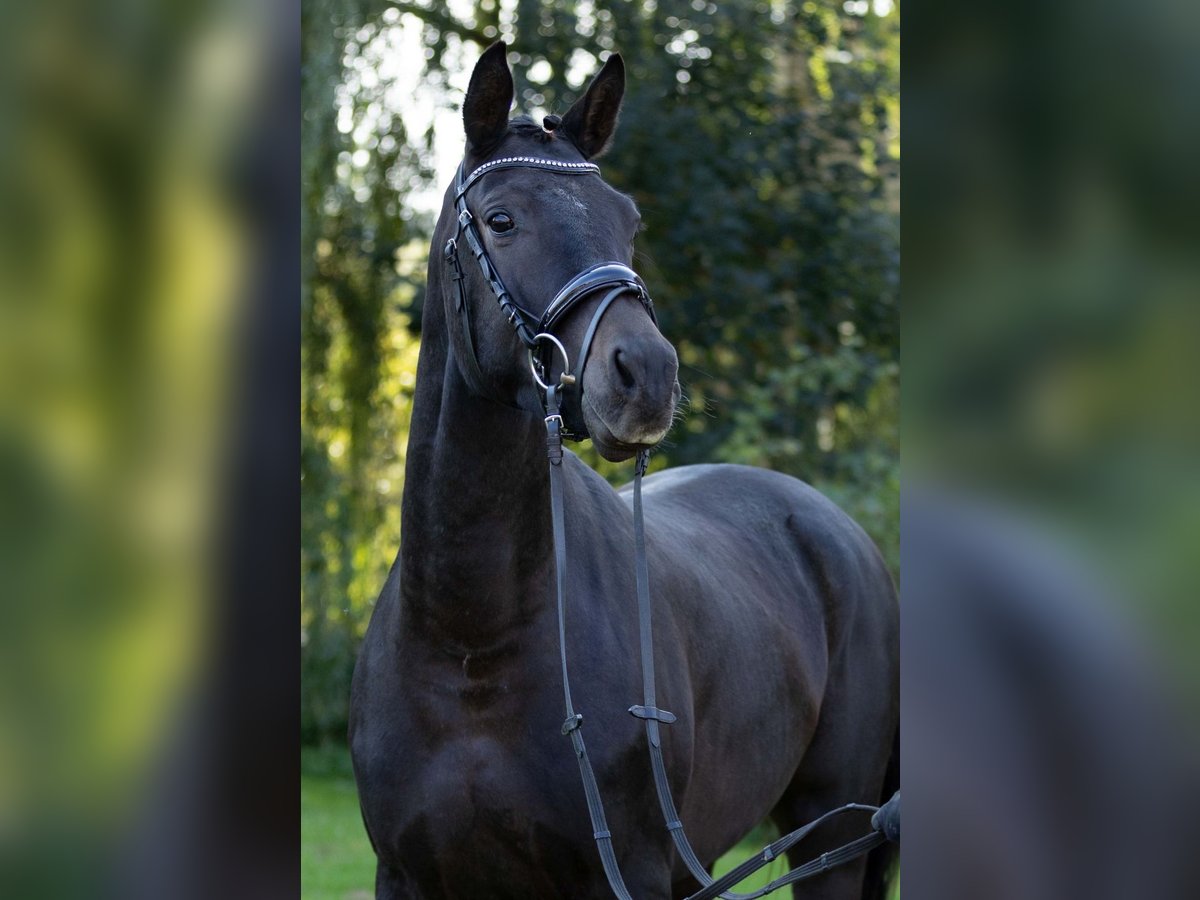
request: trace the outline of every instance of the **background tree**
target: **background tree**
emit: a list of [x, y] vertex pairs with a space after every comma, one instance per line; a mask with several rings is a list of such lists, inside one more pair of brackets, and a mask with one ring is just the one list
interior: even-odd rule
[[301, 365], [302, 737], [311, 740], [344, 732], [348, 687], [356, 648], [381, 578], [395, 552], [399, 523], [398, 497], [403, 475], [403, 457], [417, 347], [404, 311], [411, 308], [419, 288], [397, 263], [402, 247], [428, 233], [427, 223], [416, 223], [403, 203], [407, 181], [423, 177], [421, 147], [409, 142], [398, 114], [384, 107], [381, 82], [374, 73], [389, 48], [380, 4], [318, 0], [304, 4], [302, 20], [303, 275]]
[[[480, 0], [476, 5], [319, 1], [304, 7], [304, 270], [302, 378], [302, 665], [305, 738], [341, 735], [354, 650], [399, 541], [399, 499], [428, 236], [433, 222], [414, 211], [413, 198], [450, 174], [432, 171], [433, 130], [414, 138], [386, 102], [387, 74], [401, 28], [420, 28], [424, 86], [446, 107], [462, 101], [447, 85], [447, 74], [496, 38], [509, 41], [520, 111], [564, 113], [608, 53], [620, 49], [630, 74], [618, 140], [601, 163], [607, 180], [636, 198], [645, 219], [635, 264], [649, 284], [664, 331], [679, 349], [687, 415], [654, 458], [653, 467], [704, 461], [744, 462], [790, 472], [828, 492], [869, 530], [896, 571], [898, 543], [898, 10], [885, 0], [837, 3], [671, 0], [617, 3]], [[583, 455], [615, 481], [629, 477], [585, 448]]]

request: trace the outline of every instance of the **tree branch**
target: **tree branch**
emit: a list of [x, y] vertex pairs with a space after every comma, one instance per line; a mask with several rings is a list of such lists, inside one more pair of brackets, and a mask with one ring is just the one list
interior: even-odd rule
[[469, 27], [442, 8], [429, 8], [414, 2], [392, 2], [384, 5], [396, 7], [401, 13], [412, 14], [426, 23], [434, 26], [445, 32], [457, 34], [462, 39], [472, 41], [484, 47], [494, 42], [497, 38], [486, 36], [482, 30]]

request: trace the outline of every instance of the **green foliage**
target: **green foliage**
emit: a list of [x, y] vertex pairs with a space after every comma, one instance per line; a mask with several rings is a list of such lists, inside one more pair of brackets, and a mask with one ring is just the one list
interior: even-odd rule
[[414, 220], [403, 204], [402, 188], [423, 178], [420, 151], [408, 143], [400, 118], [384, 111], [383, 84], [363, 74], [378, 65], [386, 48], [377, 11], [368, 4], [326, 2], [304, 4], [303, 67], [304, 116], [302, 132], [304, 186], [301, 384], [301, 642], [302, 738], [309, 741], [344, 732], [349, 682], [357, 645], [399, 541], [399, 501], [417, 350], [409, 313], [420, 288], [402, 262], [409, 242], [422, 243], [429, 225]]
[[[431, 183], [429, 134], [413, 139], [386, 107], [383, 79], [372, 75], [386, 57], [388, 28], [420, 21], [427, 83], [445, 89], [447, 73], [463, 67], [463, 45], [509, 41], [520, 111], [564, 113], [608, 51], [621, 50], [630, 75], [618, 140], [602, 164], [606, 179], [638, 200], [645, 224], [635, 263], [649, 284], [664, 331], [679, 349], [686, 416], [653, 459], [652, 468], [703, 461], [743, 462], [789, 472], [825, 490], [870, 532], [898, 571], [898, 11], [880, 18], [859, 4], [689, 0], [601, 3], [481, 0], [467, 21], [440, 4], [318, 1], [304, 10], [304, 244], [302, 448], [302, 667], [305, 739], [342, 733], [354, 649], [399, 542], [399, 497], [422, 293], [424, 247], [432, 223], [413, 213], [408, 197]], [[581, 454], [615, 482], [629, 478], [629, 469], [602, 464], [586, 446]]]

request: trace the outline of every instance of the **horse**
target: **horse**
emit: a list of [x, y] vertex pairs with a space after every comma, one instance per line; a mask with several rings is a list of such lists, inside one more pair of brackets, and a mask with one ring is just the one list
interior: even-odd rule
[[[604, 183], [594, 162], [611, 143], [625, 87], [624, 63], [613, 53], [564, 117], [508, 119], [514, 88], [503, 42], [480, 55], [462, 107], [467, 149], [433, 234], [403, 497], [401, 547], [373, 611], [353, 676], [349, 738], [363, 821], [375, 853], [377, 898], [611, 898], [562, 708], [562, 671], [568, 665], [616, 860], [633, 899], [685, 897], [699, 886], [675, 849], [656, 802], [643, 722], [626, 711], [641, 696], [631, 491], [615, 489], [570, 451], [560, 454], [563, 545], [555, 545], [546, 449], [548, 427], [590, 437], [602, 457], [617, 462], [647, 451], [668, 434], [680, 395], [676, 352], [657, 327], [651, 302], [630, 266], [640, 218], [634, 200]], [[701, 865], [709, 866], [768, 816], [785, 832], [842, 803], [885, 798], [898, 786], [898, 605], [890, 575], [875, 545], [848, 516], [808, 484], [778, 473], [731, 464], [667, 468], [644, 481], [644, 524], [660, 703], [674, 721], [662, 727], [661, 750], [682, 823]], [[881, 897], [890, 863], [881, 847], [868, 858], [823, 873], [803, 887], [814, 898]], [[853, 823], [836, 823], [788, 852], [798, 860], [855, 835]], [[567, 613], [562, 660], [555, 611], [556, 546], [561, 546]], [[562, 387], [562, 413], [547, 415], [543, 389]], [[528, 334], [544, 324], [551, 338]]]

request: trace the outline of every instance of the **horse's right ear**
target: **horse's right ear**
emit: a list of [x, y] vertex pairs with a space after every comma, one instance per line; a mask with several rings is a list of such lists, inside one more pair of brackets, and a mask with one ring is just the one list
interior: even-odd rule
[[611, 142], [616, 126], [625, 86], [625, 68], [620, 53], [612, 53], [601, 70], [593, 79], [582, 98], [576, 101], [562, 118], [561, 129], [574, 143], [586, 159], [598, 157], [606, 151]]
[[463, 106], [463, 120], [469, 150], [477, 154], [485, 153], [497, 144], [507, 131], [508, 115], [513, 100], [514, 84], [506, 59], [507, 45], [502, 41], [496, 41], [482, 54], [473, 71]]

